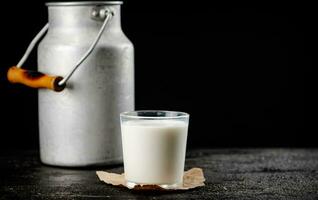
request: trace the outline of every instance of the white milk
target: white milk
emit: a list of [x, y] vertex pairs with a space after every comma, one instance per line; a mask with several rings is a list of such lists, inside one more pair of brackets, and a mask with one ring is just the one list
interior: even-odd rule
[[186, 123], [182, 121], [172, 120], [136, 120], [132, 121], [123, 122], [121, 127], [122, 129], [122, 136], [124, 161], [125, 179], [130, 182], [142, 184], [158, 184], [162, 185], [167, 184], [181, 184], [183, 179], [187, 134], [187, 129], [188, 127]]

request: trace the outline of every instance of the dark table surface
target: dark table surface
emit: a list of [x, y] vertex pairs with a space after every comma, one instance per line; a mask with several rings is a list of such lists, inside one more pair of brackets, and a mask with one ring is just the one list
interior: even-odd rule
[[[69, 169], [46, 166], [42, 165], [39, 160], [37, 151], [9, 150], [1, 150], [0, 155], [0, 199], [107, 199], [226, 199], [318, 199], [318, 149], [203, 149], [188, 151], [186, 162], [186, 169], [193, 167], [199, 167], [203, 168], [206, 180], [206, 186], [188, 191], [164, 193], [148, 193], [133, 191], [123, 188], [118, 188], [104, 183], [99, 180], [95, 173], [96, 169]], [[98, 169], [118, 173], [124, 171], [122, 166], [104, 167]]]

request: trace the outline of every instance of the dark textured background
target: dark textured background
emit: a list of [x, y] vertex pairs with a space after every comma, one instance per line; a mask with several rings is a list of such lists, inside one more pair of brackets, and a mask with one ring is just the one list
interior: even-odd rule
[[115, 200], [130, 199], [155, 200], [168, 199], [179, 200], [183, 199], [188, 200], [209, 200], [213, 199], [222, 200], [236, 199], [253, 200], [266, 200], [270, 199], [281, 200], [317, 200], [318, 196], [318, 149], [284, 148], [266, 148], [248, 149], [241, 148], [237, 149], [204, 149], [187, 151], [187, 157], [185, 165], [187, 170], [193, 167], [202, 167], [206, 179], [204, 187], [197, 188], [193, 190], [172, 192], [136, 191], [130, 191], [126, 189], [107, 185], [97, 179], [96, 170], [110, 171], [117, 173], [123, 172], [123, 166], [111, 167], [103, 167], [100, 169], [65, 169], [41, 165], [37, 158], [37, 151], [19, 150], [8, 151], [4, 154], [0, 151], [0, 175], [1, 179], [0, 186], [0, 199], [12, 199], [16, 200], [35, 199], [41, 199], [45, 200], [60, 199], [66, 200], [71, 199], [108, 199]]
[[[316, 31], [314, 31], [316, 12], [313, 5], [292, 4], [284, 5], [240, 5], [234, 4], [218, 5], [208, 4], [203, 1], [182, 3], [163, 1], [125, 1], [122, 11], [122, 29], [135, 45], [136, 53], [136, 109], [158, 109], [187, 111], [191, 116], [188, 144], [192, 147], [273, 146], [317, 146], [313, 135], [317, 130], [313, 118], [315, 111], [316, 76], [313, 72], [313, 53]], [[7, 1], [1, 5], [1, 40], [0, 95], [1, 125], [0, 144], [1, 148], [38, 148], [37, 111], [37, 94], [35, 90], [16, 85], [10, 85], [4, 80], [7, 68], [17, 63], [32, 38], [47, 21], [47, 10], [42, 1], [29, 1], [25, 2]], [[24, 66], [35, 70], [36, 64], [35, 52]]]

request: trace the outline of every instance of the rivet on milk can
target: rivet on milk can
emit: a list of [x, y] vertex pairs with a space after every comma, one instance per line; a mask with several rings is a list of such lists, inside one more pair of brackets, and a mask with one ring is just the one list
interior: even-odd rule
[[[134, 52], [132, 44], [122, 31], [120, 17], [120, 1], [102, 1], [100, 2], [69, 2], [47, 3], [49, 17], [49, 21], [32, 41], [25, 54], [17, 65], [9, 69], [7, 76], [9, 81], [13, 83], [21, 83], [34, 88], [41, 88], [38, 92], [40, 152], [40, 157], [42, 162], [49, 165], [78, 167], [82, 166], [103, 165], [122, 163], [122, 153], [119, 114], [124, 111], [134, 110]], [[41, 41], [38, 48], [38, 70], [42, 72], [34, 72], [20, 68], [36, 44], [47, 31], [46, 35]]]

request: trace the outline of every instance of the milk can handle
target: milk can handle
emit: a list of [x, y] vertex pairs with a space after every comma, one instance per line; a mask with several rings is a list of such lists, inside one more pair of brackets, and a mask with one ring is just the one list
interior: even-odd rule
[[43, 35], [45, 34], [49, 27], [48, 22], [35, 37], [31, 42], [28, 47], [25, 53], [17, 65], [12, 67], [8, 69], [7, 76], [8, 80], [12, 83], [19, 83], [35, 88], [45, 88], [50, 89], [56, 91], [62, 91], [65, 87], [67, 82], [80, 65], [84, 62], [87, 57], [91, 54], [98, 42], [107, 24], [113, 15], [113, 12], [107, 9], [94, 8], [92, 12], [92, 17], [96, 19], [105, 19], [96, 37], [89, 48], [79, 60], [72, 69], [64, 78], [60, 76], [51, 76], [40, 72], [21, 69], [21, 67], [27, 59], [34, 47]]

